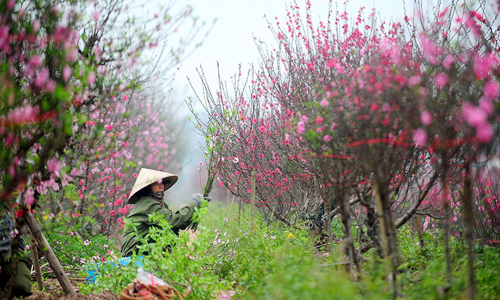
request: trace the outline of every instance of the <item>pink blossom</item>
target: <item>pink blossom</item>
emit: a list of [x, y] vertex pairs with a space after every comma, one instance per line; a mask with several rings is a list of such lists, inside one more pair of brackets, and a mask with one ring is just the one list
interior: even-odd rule
[[425, 219], [423, 226], [423, 227], [424, 232], [427, 228], [430, 221], [430, 217], [428, 215]]
[[117, 101], [115, 108], [116, 113], [118, 114], [122, 114], [126, 112], [126, 110], [125, 106], [118, 102]]
[[477, 57], [474, 61], [474, 71], [477, 79], [482, 79], [488, 76], [494, 62], [494, 58], [490, 56], [488, 57]]
[[50, 79], [46, 82], [45, 86], [45, 90], [49, 92], [53, 92], [54, 91], [57, 84], [55, 80]]
[[317, 124], [322, 124], [323, 122], [323, 118], [321, 116], [317, 116], [319, 117], [316, 117], [315, 122]]
[[438, 88], [442, 88], [443, 87], [447, 84], [448, 80], [448, 77], [445, 73], [441, 72], [435, 78], [435, 83]]
[[421, 114], [421, 121], [423, 125], [428, 126], [432, 122], [432, 118], [431, 114], [427, 111], [423, 111]]
[[100, 11], [96, 10], [97, 11], [92, 12], [92, 16], [93, 20], [97, 22], [99, 19], [100, 15]]
[[421, 42], [422, 46], [422, 50], [425, 56], [429, 62], [435, 65], [439, 62], [438, 61], [437, 58], [441, 51], [438, 47], [434, 42], [434, 41], [428, 38], [422, 33], [420, 37]]
[[463, 105], [462, 110], [462, 117], [463, 115], [465, 121], [474, 127], [477, 127], [485, 123], [487, 119], [487, 115], [483, 109], [479, 107], [477, 107], [467, 102]]
[[320, 101], [320, 105], [323, 107], [325, 107], [329, 105], [329, 101], [327, 99], [323, 99]]
[[331, 141], [331, 136], [329, 135], [325, 135], [323, 138], [326, 143], [327, 141], [327, 143]]
[[29, 64], [35, 68], [37, 68], [41, 65], [42, 59], [40, 55], [35, 55], [30, 58]]
[[493, 135], [493, 131], [491, 125], [488, 123], [483, 123], [476, 128], [476, 137], [479, 142], [487, 143], [491, 141]]
[[110, 216], [112, 217], [116, 216], [116, 211], [115, 210], [111, 210], [109, 213]]
[[483, 91], [485, 96], [489, 99], [496, 99], [500, 94], [500, 87], [498, 82], [494, 80], [489, 80], [489, 81], [485, 83]]
[[29, 205], [33, 205], [34, 201], [33, 191], [32, 189], [28, 189], [25, 196], [25, 200], [24, 198], [26, 204]]
[[297, 124], [297, 130], [299, 134], [304, 134], [305, 130], [305, 123], [303, 121], [299, 121]]
[[68, 81], [69, 77], [71, 76], [72, 68], [70, 66], [66, 65], [63, 69], [63, 79], [64, 81]]
[[9, 122], [16, 124], [31, 123], [38, 114], [38, 108], [35, 108], [30, 105], [28, 105], [23, 107], [17, 108], [10, 112], [7, 118]]
[[485, 97], [481, 97], [479, 104], [479, 107], [483, 109], [486, 114], [489, 115], [493, 113], [494, 111], [493, 105], [491, 100]]
[[408, 86], [412, 87], [415, 86], [419, 84], [421, 80], [420, 76], [416, 75], [411, 77], [410, 77], [408, 81]]
[[416, 146], [420, 147], [424, 147], [426, 145], [427, 141], [427, 133], [424, 129], [420, 128], [416, 130], [415, 131], [413, 134], [413, 140]]
[[285, 134], [285, 145], [289, 145], [290, 143], [290, 138], [289, 134]]
[[88, 75], [87, 79], [89, 84], [94, 84], [95, 80], [96, 79], [95, 74], [94, 72], [90, 72]]
[[118, 206], [122, 204], [123, 202], [122, 198], [119, 198], [118, 200], [114, 202], [114, 206]]
[[35, 78], [34, 84], [36, 87], [41, 88], [45, 83], [49, 77], [49, 72], [47, 68], [43, 68], [39, 73], [39, 74], [36, 79]]
[[36, 32], [39, 30], [41, 23], [39, 19], [35, 19], [33, 22], [32, 27], [33, 25], [33, 31]]
[[47, 161], [47, 169], [49, 173], [54, 173], [58, 174], [61, 168], [60, 164], [59, 163], [56, 158], [52, 158]]
[[75, 50], [71, 51], [67, 54], [66, 59], [67, 61], [72, 62], [76, 59], [77, 55], [77, 49], [73, 49]]
[[224, 182], [220, 182], [220, 187], [224, 187]]
[[445, 69], [449, 69], [455, 61], [455, 57], [451, 54], [450, 54], [446, 56], [442, 63], [442, 64]]

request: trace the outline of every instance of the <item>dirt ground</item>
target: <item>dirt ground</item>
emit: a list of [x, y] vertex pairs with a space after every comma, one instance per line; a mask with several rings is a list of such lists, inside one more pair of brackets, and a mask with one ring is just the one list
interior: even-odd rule
[[[45, 291], [39, 291], [37, 288], [33, 288], [33, 294], [29, 297], [22, 299], [27, 300], [60, 300], [64, 299], [79, 300], [116, 300], [120, 297], [111, 292], [107, 292], [103, 293], [88, 295], [79, 295], [75, 298], [65, 294], [62, 290], [59, 283], [56, 279], [48, 279], [44, 281]], [[69, 280], [75, 288], [80, 281], [81, 280], [72, 279], [70, 278]]]
[[[109, 291], [103, 293], [87, 295], [82, 295], [78, 294], [76, 298], [68, 295], [64, 294], [57, 280], [55, 279], [47, 279], [44, 283], [45, 291], [40, 291], [35, 288], [33, 290], [33, 295], [23, 299], [26, 300], [80, 300], [119, 300], [119, 295], [116, 295]], [[219, 295], [215, 300], [229, 299], [233, 299], [233, 292], [221, 291]], [[80, 280], [70, 279], [71, 284], [76, 287]], [[178, 299], [175, 296], [174, 299]], [[16, 297], [15, 300], [19, 300]]]

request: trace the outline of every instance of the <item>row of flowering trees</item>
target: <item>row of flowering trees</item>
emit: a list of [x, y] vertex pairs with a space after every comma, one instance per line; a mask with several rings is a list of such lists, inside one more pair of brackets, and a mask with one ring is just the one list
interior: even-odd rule
[[[362, 8], [354, 18], [344, 11], [331, 12], [327, 20], [314, 27], [310, 14], [311, 3], [306, 1], [305, 19], [297, 3], [290, 5], [285, 24], [270, 25], [276, 38], [277, 48], [268, 49], [260, 45], [260, 67], [252, 70], [247, 78], [240, 74], [234, 78], [233, 91], [220, 84], [220, 89], [214, 95], [202, 75], [208, 122], [198, 118], [198, 129], [214, 144], [220, 183], [244, 200], [249, 200], [250, 174], [254, 169], [257, 173], [257, 202], [265, 216], [294, 226], [306, 221], [331, 231], [331, 220], [337, 213], [341, 216], [351, 269], [362, 272], [357, 253], [374, 246], [390, 261], [393, 288], [396, 284], [399, 263], [396, 230], [416, 214], [416, 219], [425, 216], [424, 227], [429, 228], [440, 218], [447, 246], [450, 234], [464, 231], [471, 250], [474, 230], [476, 238], [498, 239], [500, 232], [498, 213], [500, 203], [498, 171], [485, 168], [498, 161], [498, 132], [500, 119], [499, 36], [496, 17], [499, 11], [498, 2], [480, 1], [472, 6], [454, 2], [446, 7], [437, 5], [431, 14], [423, 14], [424, 8], [418, 6], [413, 16], [405, 16], [404, 21], [389, 23], [376, 21], [375, 10], [366, 15]], [[351, 231], [354, 223], [362, 228], [355, 237]], [[447, 248], [447, 272], [452, 272]], [[354, 238], [358, 238], [360, 249], [355, 248]], [[477, 228], [475, 220], [486, 220]], [[451, 220], [458, 226], [451, 231]]]
[[[120, 198], [107, 193], [119, 189], [124, 193], [125, 183], [117, 183], [121, 177], [132, 178], [138, 163], [166, 169], [175, 155], [177, 146], [174, 137], [180, 129], [175, 123], [174, 112], [165, 108], [174, 107], [165, 91], [165, 81], [173, 75], [173, 67], [188, 54], [190, 43], [201, 31], [203, 25], [197, 22], [188, 6], [174, 12], [173, 3], [164, 6], [145, 24], [139, 24], [126, 1], [92, 2], [89, 15], [84, 15], [86, 2], [82, 1], [55, 4], [49, 1], [38, 4], [2, 0], [1, 47], [2, 69], [0, 133], [3, 142], [0, 147], [1, 167], [0, 200], [11, 204], [18, 192], [24, 193], [27, 205], [32, 205], [35, 199], [59, 190], [71, 183], [78, 185], [80, 198], [93, 194], [99, 203], [107, 203], [109, 197], [115, 204]], [[174, 33], [180, 26], [192, 26], [191, 33], [179, 45], [169, 48], [168, 40], [172, 40]], [[65, 205], [67, 200], [57, 195], [51, 202], [44, 203], [52, 210]], [[108, 188], [103, 185], [89, 186], [88, 180], [102, 183], [113, 178], [113, 183]], [[81, 201], [72, 212], [82, 214], [84, 207]], [[185, 21], [193, 18], [193, 24], [182, 25]]]
[[[25, 216], [30, 220], [32, 210], [35, 206], [50, 219], [55, 215], [68, 215], [76, 221], [99, 221], [106, 225], [100, 231], [109, 232], [129, 208], [125, 200], [139, 165], [148, 165], [160, 169], [173, 168], [172, 160], [183, 148], [174, 138], [181, 128], [175, 124], [173, 112], [164, 108], [176, 106], [169, 103], [165, 82], [171, 81], [176, 65], [194, 49], [192, 42], [205, 30], [204, 25], [193, 16], [191, 7], [177, 7], [173, 1], [160, 4], [153, 15], [144, 18], [136, 13], [144, 4], [122, 0], [100, 1], [24, 1], [0, 0], [0, 204], [16, 214], [19, 233]], [[183, 27], [188, 33], [178, 40], [173, 40]], [[65, 291], [72, 292], [66, 284]], [[6, 212], [2, 209], [0, 217]]]

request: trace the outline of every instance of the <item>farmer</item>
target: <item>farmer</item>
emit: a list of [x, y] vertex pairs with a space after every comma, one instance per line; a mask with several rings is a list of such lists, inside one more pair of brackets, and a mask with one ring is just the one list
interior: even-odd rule
[[[12, 251], [11, 244], [14, 236], [15, 228], [15, 222], [13, 217], [2, 203], [0, 205], [0, 290], [5, 291], [6, 286], [11, 277]], [[12, 291], [10, 297], [22, 297], [32, 295], [31, 286], [31, 276], [30, 269], [31, 265], [29, 257], [27, 257], [24, 251], [26, 246], [23, 235], [19, 237], [17, 256], [18, 254], [17, 270]]]
[[[171, 230], [178, 235], [179, 230], [185, 229], [192, 224], [192, 217], [196, 208], [201, 207], [203, 196], [200, 194], [193, 194], [191, 203], [174, 212], [170, 210], [168, 206], [164, 201], [164, 192], [177, 182], [178, 176], [165, 172], [142, 168], [141, 169], [135, 183], [129, 196], [128, 203], [134, 205], [128, 216], [134, 223], [140, 237], [136, 236], [136, 232], [128, 226], [125, 226], [122, 242], [121, 251], [122, 256], [127, 257], [137, 252], [137, 247], [142, 244], [139, 238], [144, 238], [149, 233], [149, 229], [153, 227], [160, 228], [159, 224], [150, 221], [150, 215], [154, 213], [163, 216], [172, 227]], [[156, 243], [151, 238], [147, 243]], [[206, 197], [207, 202], [212, 198]]]

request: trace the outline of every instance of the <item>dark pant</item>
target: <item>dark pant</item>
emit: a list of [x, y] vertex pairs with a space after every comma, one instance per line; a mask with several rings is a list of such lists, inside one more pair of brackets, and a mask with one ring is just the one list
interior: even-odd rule
[[[28, 296], [32, 294], [31, 287], [32, 283], [30, 273], [31, 275], [30, 268], [31, 263], [25, 259], [19, 259], [17, 265], [17, 271], [12, 292], [10, 297], [24, 297]], [[0, 263], [1, 268], [0, 279], [0, 289], [4, 290], [7, 284], [11, 277], [11, 261]]]

